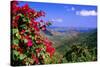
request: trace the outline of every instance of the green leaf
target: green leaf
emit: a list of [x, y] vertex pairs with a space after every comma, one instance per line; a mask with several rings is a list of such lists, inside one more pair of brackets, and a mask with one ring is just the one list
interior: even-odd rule
[[24, 15], [23, 14], [19, 14], [19, 17], [20, 15], [23, 19], [24, 17]]
[[19, 40], [17, 39], [13, 39], [13, 44], [18, 44], [19, 42]]
[[20, 15], [24, 22], [28, 22], [30, 20], [22, 14], [20, 14]]
[[24, 31], [27, 32], [29, 32], [29, 30]]
[[18, 33], [16, 33], [16, 36], [19, 40], [20, 38], [20, 34]]
[[23, 29], [27, 29], [26, 25], [24, 24], [19, 26]]
[[25, 58], [27, 56], [23, 54], [20, 54], [19, 59], [21, 60]]
[[23, 17], [23, 21], [27, 23], [29, 20], [29, 19], [25, 17], [24, 19]]
[[13, 54], [17, 56], [19, 55], [19, 52], [15, 50], [13, 50]]
[[34, 40], [34, 36], [32, 36], [32, 40]]
[[29, 41], [26, 39], [24, 39], [24, 43], [27, 43]]
[[17, 29], [12, 29], [12, 34], [18, 33], [18, 29], [16, 28]]

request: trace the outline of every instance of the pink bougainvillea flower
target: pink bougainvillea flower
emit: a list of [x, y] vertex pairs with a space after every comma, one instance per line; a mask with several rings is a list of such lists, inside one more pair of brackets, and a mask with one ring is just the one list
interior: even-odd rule
[[46, 53], [47, 51], [50, 55], [51, 58], [54, 53], [55, 51], [55, 48], [52, 47], [52, 42], [48, 40], [50, 39], [46, 38], [43, 42], [46, 47]]
[[22, 6], [22, 11], [26, 11], [26, 13], [29, 9], [29, 8], [28, 4], [24, 4], [26, 5]]
[[24, 34], [25, 32], [25, 30], [24, 29], [19, 33]]
[[45, 12], [41, 11], [40, 10], [37, 14], [38, 17], [43, 16], [45, 16]]
[[39, 62], [38, 58], [33, 55], [35, 54], [32, 54], [32, 58], [35, 62], [37, 65]]
[[31, 25], [34, 29], [36, 31], [40, 31], [38, 26], [38, 22], [37, 22], [32, 19], [31, 20]]
[[40, 54], [41, 48], [37, 48], [36, 51], [37, 55], [39, 52]]
[[14, 21], [12, 21], [12, 26], [13, 28], [17, 28], [18, 26], [18, 24]]
[[39, 62], [38, 58], [35, 59], [36, 64], [40, 63]]
[[53, 54], [54, 54], [55, 50], [56, 49], [51, 46], [47, 46], [46, 49], [46, 53], [47, 51], [50, 55], [51, 58]]
[[41, 15], [45, 17], [45, 12], [44, 11], [40, 11]]
[[34, 15], [36, 11], [32, 9], [29, 9], [27, 12], [28, 17], [34, 19], [35, 18]]
[[23, 53], [23, 49], [19, 48], [18, 47], [17, 52], [18, 50], [21, 55]]
[[17, 7], [18, 3], [17, 1], [12, 1], [11, 6], [11, 8], [15, 9], [13, 8], [16, 7]]
[[50, 39], [46, 38], [45, 38], [43, 42], [44, 45], [47, 46], [52, 46], [52, 42], [48, 40]]
[[32, 40], [30, 39], [28, 39], [27, 46], [30, 47], [33, 45]]
[[42, 40], [36, 40], [37, 45], [38, 44], [41, 44], [42, 42]]
[[26, 39], [28, 40], [30, 38], [29, 35], [26, 35], [25, 38]]
[[39, 28], [34, 26], [35, 31], [39, 31]]
[[13, 15], [17, 14], [20, 9], [20, 7], [18, 5], [18, 1], [12, 1], [11, 5], [12, 13]]
[[20, 17], [21, 16], [16, 16], [15, 19], [15, 21], [18, 21]]
[[12, 14], [14, 15], [18, 13], [20, 9], [21, 8], [17, 6], [13, 6], [12, 9]]

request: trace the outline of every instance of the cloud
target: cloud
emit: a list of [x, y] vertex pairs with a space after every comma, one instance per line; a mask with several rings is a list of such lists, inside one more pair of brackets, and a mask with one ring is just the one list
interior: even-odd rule
[[51, 21], [56, 22], [63, 22], [63, 19], [59, 18], [54, 18], [52, 19], [51, 20]]
[[68, 11], [75, 11], [75, 7], [71, 7], [65, 6], [63, 7]]
[[76, 9], [73, 7], [70, 9], [73, 11]]
[[85, 16], [97, 16], [97, 12], [94, 10], [82, 10], [80, 11], [76, 11], [76, 15]]

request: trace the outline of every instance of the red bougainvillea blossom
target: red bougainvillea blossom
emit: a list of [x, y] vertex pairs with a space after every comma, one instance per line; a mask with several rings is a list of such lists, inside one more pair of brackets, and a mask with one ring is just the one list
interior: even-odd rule
[[46, 50], [49, 54], [50, 52], [50, 57], [52, 57], [53, 53], [54, 55], [55, 49], [51, 46], [46, 46]]
[[[15, 54], [12, 54], [14, 58], [11, 60], [13, 60], [13, 64], [17, 64], [15, 63], [19, 61], [18, 60], [24, 65], [31, 64], [44, 64], [46, 63], [45, 59], [46, 61], [50, 56], [50, 58], [54, 55], [55, 49], [56, 48], [52, 47], [52, 42], [45, 36], [41, 34], [42, 31], [46, 31], [47, 30], [46, 27], [47, 26], [51, 23], [47, 23], [42, 20], [38, 21], [36, 21], [36, 19], [42, 16], [45, 17], [45, 12], [44, 12], [40, 10], [41, 11], [36, 11], [28, 6], [28, 4], [23, 5], [25, 6], [20, 7], [18, 6], [18, 2], [14, 1], [13, 1], [11, 5], [12, 7], [11, 6], [12, 10], [11, 12], [12, 16], [12, 22], [11, 26], [12, 26], [13, 33], [11, 34], [13, 38], [13, 42], [11, 43], [12, 45], [12, 52], [14, 51]], [[48, 57], [45, 56], [49, 55], [48, 56]], [[43, 57], [42, 58], [42, 59], [39, 58]], [[47, 62], [50, 63], [52, 62]]]
[[39, 62], [38, 58], [33, 55], [35, 54], [32, 54], [32, 58], [35, 62], [37, 65]]
[[50, 56], [51, 58], [54, 53], [55, 51], [55, 48], [52, 47], [52, 42], [49, 41], [47, 37], [44, 41], [44, 45], [46, 46], [46, 50], [49, 54], [50, 52]]
[[33, 45], [32, 40], [30, 39], [28, 39], [27, 46], [29, 47]]

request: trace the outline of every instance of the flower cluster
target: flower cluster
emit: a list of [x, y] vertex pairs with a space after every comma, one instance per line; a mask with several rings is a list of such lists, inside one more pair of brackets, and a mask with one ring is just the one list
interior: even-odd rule
[[[38, 21], [36, 21], [36, 19], [42, 16], [45, 16], [45, 13], [42, 11], [37, 11], [33, 9], [32, 9], [27, 5], [29, 4], [27, 4], [23, 6], [22, 7], [18, 6], [18, 2], [16, 1], [12, 1], [11, 4], [11, 9], [12, 9], [11, 13], [12, 17], [11, 16], [12, 21], [11, 26], [12, 34], [11, 32], [12, 39], [11, 37], [12, 41], [11, 43], [12, 55], [11, 53], [12, 57], [12, 65], [26, 65], [41, 64], [46, 64], [47, 62], [46, 63], [47, 59], [49, 62], [47, 63], [53, 63], [51, 62], [50, 61], [55, 51], [55, 48], [52, 47], [52, 43], [49, 39], [42, 35], [40, 31], [46, 31], [46, 26], [49, 26], [50, 24], [48, 21], [47, 23], [42, 20]], [[49, 57], [49, 61], [48, 59]]]

